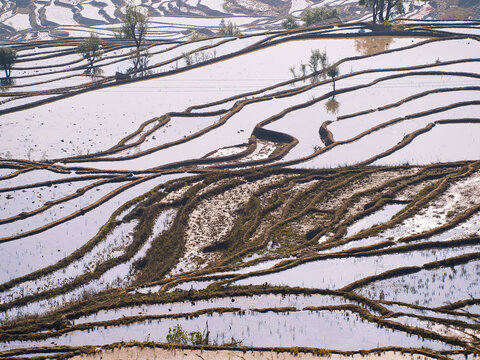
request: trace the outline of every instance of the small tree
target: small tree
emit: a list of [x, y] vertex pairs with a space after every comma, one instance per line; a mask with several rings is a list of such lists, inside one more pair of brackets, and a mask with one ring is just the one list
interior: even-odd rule
[[291, 66], [289, 69], [289, 70], [293, 76], [295, 80], [297, 77], [297, 75], [295, 70], [295, 66]]
[[137, 50], [139, 50], [144, 44], [147, 33], [149, 20], [146, 11], [142, 10], [138, 7], [132, 4], [127, 4], [122, 20], [123, 23], [119, 34], [121, 38], [132, 39], [135, 43]]
[[9, 47], [0, 47], [0, 69], [5, 71], [6, 80], [10, 80], [11, 72], [12, 65], [14, 64], [17, 58], [17, 55], [15, 50]]
[[90, 33], [90, 37], [81, 42], [77, 47], [77, 52], [81, 54], [89, 63], [92, 70], [95, 68], [93, 64], [96, 59], [100, 58], [103, 53], [101, 49], [100, 41], [101, 42], [100, 38], [92, 33]]
[[282, 27], [285, 29], [294, 29], [299, 27], [299, 25], [296, 20], [292, 15], [288, 15], [286, 19], [282, 22]]
[[241, 35], [241, 32], [237, 26], [237, 25], [231, 22], [226, 23], [224, 19], [222, 19], [219, 25], [219, 30], [218, 34], [220, 35], [227, 36], [237, 36]]
[[319, 65], [323, 66], [322, 67], [322, 70], [326, 70], [325, 69], [327, 62], [327, 55], [325, 51], [322, 53], [320, 50], [316, 49], [311, 51], [311, 55], [309, 61], [309, 66], [312, 73], [316, 73], [319, 69]]
[[333, 84], [333, 93], [332, 100], [335, 96], [335, 78], [339, 75], [339, 71], [338, 66], [334, 65], [330, 65], [327, 69], [327, 75], [332, 78]]
[[302, 61], [300, 64], [300, 70], [303, 78], [304, 77], [306, 76], [307, 69], [307, 65], [305, 63], [304, 65]]
[[148, 51], [146, 41], [145, 41], [148, 29], [148, 22], [149, 20], [147, 12], [136, 6], [130, 3], [126, 7], [122, 20], [123, 24], [119, 32], [119, 38], [132, 39], [135, 43], [136, 51], [132, 52], [131, 58], [135, 69], [144, 68], [148, 59]]

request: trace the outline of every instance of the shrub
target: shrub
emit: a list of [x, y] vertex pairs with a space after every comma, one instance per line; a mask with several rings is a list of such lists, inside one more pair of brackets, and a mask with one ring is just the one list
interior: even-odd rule
[[188, 336], [187, 332], [183, 330], [182, 325], [178, 324], [173, 328], [169, 328], [168, 333], [166, 337], [167, 342], [171, 344], [187, 344], [188, 342]]
[[169, 329], [167, 334], [166, 339], [169, 344], [179, 344], [184, 345], [188, 344], [197, 345], [207, 345], [209, 342], [209, 337], [208, 324], [203, 334], [198, 331], [188, 332], [184, 330], [180, 324], [178, 324], [174, 327]]
[[204, 34], [200, 33], [196, 31], [190, 35], [189, 41], [195, 41], [202, 40], [208, 38], [208, 36]]
[[282, 27], [285, 29], [294, 29], [299, 27], [299, 25], [295, 18], [291, 15], [289, 15], [282, 23]]
[[309, 26], [317, 24], [325, 20], [333, 18], [339, 18], [339, 14], [336, 8], [319, 7], [317, 8], [308, 8], [303, 11], [301, 15], [301, 20], [304, 22], [305, 26]]

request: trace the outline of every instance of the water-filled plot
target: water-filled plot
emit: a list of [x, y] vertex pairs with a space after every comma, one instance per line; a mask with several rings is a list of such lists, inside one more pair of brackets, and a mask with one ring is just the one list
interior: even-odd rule
[[[41, 26], [55, 17], [61, 24], [52, 32], [27, 30], [17, 35], [18, 62], [13, 69], [13, 82], [1, 88], [0, 208], [0, 351], [28, 347], [27, 356], [74, 351], [60, 346], [106, 345], [129, 340], [165, 346], [173, 329], [208, 333], [208, 346], [244, 346], [249, 349], [281, 347], [293, 351], [376, 351], [382, 347], [437, 356], [471, 356], [476, 348], [475, 322], [478, 318], [478, 289], [480, 214], [478, 131], [479, 89], [477, 23], [394, 21], [391, 36], [376, 36], [372, 28], [364, 23], [280, 30], [279, 8], [268, 2], [262, 16], [245, 16], [220, 2], [142, 2], [154, 15], [150, 25], [148, 68], [136, 72], [131, 60], [132, 43], [112, 38], [120, 23], [112, 21], [118, 15], [116, 5], [81, 1], [75, 11], [52, 4], [33, 4], [29, 17], [37, 19], [43, 6]], [[67, 37], [29, 44], [25, 39], [68, 35], [87, 35], [91, 30], [102, 36], [104, 52], [94, 72], [74, 49], [80, 40]], [[221, 13], [229, 15], [246, 35], [208, 37], [191, 42], [194, 30], [212, 35], [218, 31]], [[19, 15], [6, 5], [4, 18], [20, 29], [27, 26]], [[283, 7], [297, 17], [308, 2], [296, 1]], [[190, 11], [197, 8], [196, 16], [169, 16]], [[422, 10], [409, 8], [405, 16], [417, 16]], [[324, 64], [310, 57], [326, 52]], [[355, 17], [366, 19], [371, 15], [362, 9]], [[348, 1], [329, 5], [350, 6]]]

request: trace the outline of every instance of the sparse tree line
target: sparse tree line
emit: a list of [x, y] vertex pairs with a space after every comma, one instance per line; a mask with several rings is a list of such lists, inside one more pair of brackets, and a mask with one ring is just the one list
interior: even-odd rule
[[[149, 58], [147, 38], [149, 17], [147, 11], [131, 3], [126, 6], [121, 27], [116, 35], [117, 38], [133, 40], [135, 47], [128, 55], [134, 66], [128, 70], [134, 72], [143, 71], [147, 68]], [[291, 14], [281, 23], [285, 29], [294, 29], [303, 26], [312, 26], [329, 19], [340, 18], [337, 8], [317, 7], [305, 9], [300, 16], [301, 24]], [[373, 26], [380, 23], [387, 27], [392, 16], [404, 13], [403, 0], [359, 0], [359, 5], [371, 7], [373, 12]], [[84, 39], [78, 46], [76, 50], [88, 63], [89, 67], [85, 73], [95, 73], [97, 70], [93, 64], [103, 56], [101, 40], [97, 35], [91, 33], [89, 38]], [[0, 47], [0, 70], [5, 71], [5, 77], [2, 81], [2, 85], [11, 84], [11, 69], [17, 58], [16, 51], [10, 47]], [[300, 64], [300, 72], [304, 77], [308, 68], [315, 74], [318, 70], [318, 66], [322, 65], [322, 73], [334, 78], [338, 75], [332, 67], [327, 69], [323, 53], [312, 53], [309, 64]], [[218, 28], [218, 35], [225, 36], [238, 36], [242, 34], [237, 25], [230, 21], [222, 19]], [[195, 31], [190, 37], [191, 42], [208, 38], [208, 36]], [[296, 78], [295, 68], [289, 68]], [[184, 54], [187, 62], [192, 59]]]
[[[146, 37], [148, 30], [148, 23], [149, 19], [148, 14], [135, 5], [129, 4], [126, 7], [122, 25], [115, 38], [133, 40], [135, 44], [135, 48], [130, 52], [129, 57], [133, 64], [133, 68], [129, 71], [144, 71], [148, 65], [148, 60], [150, 56], [148, 52], [148, 44]], [[90, 37], [81, 42], [77, 47], [77, 51], [88, 61], [89, 65], [88, 73], [96, 73], [94, 62], [100, 59], [103, 53], [101, 46], [101, 39], [91, 32]], [[219, 25], [218, 35], [225, 36], [240, 36], [241, 32], [236, 24], [222, 19]], [[196, 62], [208, 60], [212, 56], [211, 54], [201, 54], [200, 57], [195, 52], [195, 59], [189, 54], [183, 54], [188, 66]], [[209, 37], [196, 31], [190, 37], [190, 41], [198, 41]], [[216, 56], [216, 52], [212, 55]]]
[[318, 81], [320, 75], [324, 78], [328, 77], [332, 78], [333, 86], [333, 98], [335, 95], [335, 78], [339, 76], [339, 71], [338, 67], [334, 64], [329, 64], [327, 55], [326, 51], [321, 52], [319, 49], [312, 49], [308, 64], [300, 63], [299, 67], [300, 73], [297, 73], [295, 65], [289, 68], [289, 69], [295, 79], [307, 76], [308, 69], [312, 75], [312, 81]]
[[[146, 37], [148, 30], [148, 23], [149, 19], [147, 13], [142, 11], [139, 7], [130, 4], [126, 6], [125, 12], [122, 25], [115, 38], [133, 40], [135, 44], [135, 48], [130, 53], [130, 58], [133, 64], [131, 71], [144, 71], [148, 65], [148, 60], [150, 56], [148, 52], [148, 44]], [[101, 39], [91, 32], [90, 37], [81, 42], [77, 47], [77, 52], [81, 54], [89, 63], [89, 68], [87, 72], [95, 73], [94, 62], [100, 59], [103, 53], [101, 47]], [[222, 19], [219, 25], [218, 35], [225, 36], [240, 36], [241, 32], [237, 25], [229, 21]], [[199, 54], [195, 53], [193, 58], [192, 54], [183, 54], [187, 66], [201, 61], [205, 61], [216, 56], [216, 51], [212, 54], [207, 54], [203, 53]], [[208, 38], [208, 36], [195, 31], [190, 37], [190, 41], [196, 41]]]
[[[116, 35], [116, 38], [123, 39], [133, 40], [135, 47], [130, 53], [129, 56], [134, 66], [129, 71], [142, 71], [146, 69], [148, 65], [148, 44], [146, 40], [146, 36], [148, 31], [148, 22], [149, 20], [148, 13], [135, 5], [131, 4], [127, 4], [123, 15], [122, 24]], [[77, 52], [81, 54], [89, 63], [89, 68], [86, 72], [95, 72], [94, 62], [100, 59], [103, 53], [101, 46], [101, 39], [91, 32], [90, 37], [81, 42], [77, 47]]]
[[[372, 19], [373, 25], [382, 24], [385, 28], [389, 28], [390, 24], [387, 22], [394, 16], [404, 14], [404, 0], [359, 0], [358, 4], [364, 6], [372, 8]], [[290, 14], [282, 23], [283, 28], [288, 29], [293, 29], [298, 28], [301, 26], [311, 26], [319, 24], [330, 19], [340, 19], [338, 10], [334, 7], [330, 8], [323, 6], [324, 7], [308, 8], [303, 11], [300, 16], [300, 20], [303, 24], [299, 23], [295, 17]]]
[[215, 48], [212, 52], [208, 52], [204, 51], [199, 52], [197, 51], [193, 53], [183, 53], [183, 57], [186, 66], [190, 66], [199, 63], [207, 61], [211, 59], [216, 58], [217, 54]]

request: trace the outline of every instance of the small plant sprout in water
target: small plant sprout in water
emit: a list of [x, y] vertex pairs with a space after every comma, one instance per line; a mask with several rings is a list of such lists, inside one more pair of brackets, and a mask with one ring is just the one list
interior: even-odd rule
[[216, 57], [216, 50], [215, 50], [211, 52], [211, 53], [203, 51], [197, 52], [194, 53], [195, 59], [195, 63], [197, 63], [204, 62]]
[[305, 77], [306, 76], [307, 66], [305, 63], [304, 65], [301, 61], [300, 66], [300, 70], [302, 74], [302, 77]]
[[295, 66], [291, 66], [289, 69], [289, 70], [292, 74], [295, 80], [297, 78], [296, 69], [295, 71]]

